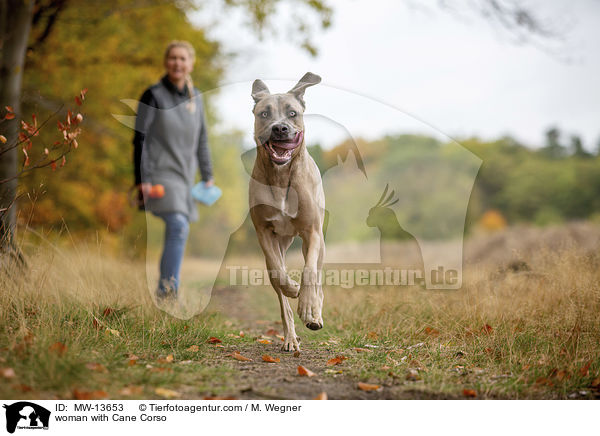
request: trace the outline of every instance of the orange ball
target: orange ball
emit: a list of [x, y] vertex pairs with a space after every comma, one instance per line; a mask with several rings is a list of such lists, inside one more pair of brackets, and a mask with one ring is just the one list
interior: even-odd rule
[[164, 196], [165, 192], [164, 186], [160, 184], [159, 184], [152, 186], [150, 193], [150, 198], [161, 198]]

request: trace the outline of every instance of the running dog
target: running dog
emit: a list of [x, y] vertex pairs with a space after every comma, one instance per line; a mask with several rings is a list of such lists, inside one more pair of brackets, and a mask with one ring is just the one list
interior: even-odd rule
[[[261, 80], [254, 81], [251, 94], [254, 101], [254, 138], [258, 149], [249, 189], [250, 214], [264, 255], [271, 283], [279, 298], [284, 332], [284, 351], [299, 350], [299, 339], [295, 334], [294, 317], [288, 298], [298, 298], [298, 315], [308, 329], [317, 330], [323, 328], [322, 311], [323, 300], [322, 279], [322, 268], [325, 252], [323, 229], [325, 202], [320, 171], [305, 147], [303, 115], [306, 106], [303, 98], [306, 88], [320, 83], [321, 78], [311, 72], [305, 74], [293, 88], [284, 94], [272, 94]], [[285, 255], [295, 236], [300, 236], [305, 264], [300, 284], [290, 278], [286, 272]]]

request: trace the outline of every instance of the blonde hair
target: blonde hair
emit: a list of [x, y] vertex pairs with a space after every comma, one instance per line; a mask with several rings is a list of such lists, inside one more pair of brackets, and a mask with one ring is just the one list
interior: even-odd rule
[[[172, 40], [167, 46], [164, 55], [164, 61], [166, 61], [172, 49], [178, 47], [186, 49], [193, 65], [195, 62], [195, 50], [189, 42], [181, 40]], [[194, 92], [193, 81], [189, 73], [186, 77], [186, 84], [188, 88], [188, 93], [191, 101], [187, 104], [187, 108], [191, 113], [195, 113], [195, 104], [193, 100], [194, 96]]]

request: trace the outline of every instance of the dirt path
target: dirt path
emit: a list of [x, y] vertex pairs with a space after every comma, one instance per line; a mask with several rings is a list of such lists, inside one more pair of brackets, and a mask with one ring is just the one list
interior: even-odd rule
[[[333, 367], [325, 365], [328, 359], [335, 356], [336, 352], [328, 343], [304, 339], [301, 343], [301, 353], [297, 354], [282, 352], [280, 344], [275, 335], [281, 333], [281, 321], [270, 322], [260, 319], [262, 314], [253, 310], [253, 304], [247, 293], [231, 289], [226, 289], [213, 296], [210, 308], [223, 314], [250, 337], [259, 337], [269, 331], [275, 339], [270, 344], [254, 343], [226, 344], [215, 350], [220, 362], [226, 361], [239, 371], [238, 389], [229, 393], [233, 397], [245, 399], [313, 399], [322, 392], [326, 392], [329, 399], [448, 399], [448, 395], [420, 390], [414, 384], [406, 385], [403, 379], [392, 377], [380, 382], [381, 388], [376, 391], [363, 391], [358, 388], [358, 379], [345, 374], [344, 364]], [[317, 374], [313, 377], [299, 376], [296, 369], [300, 364]], [[236, 351], [253, 361], [237, 361], [229, 355]], [[267, 363], [262, 360], [264, 354], [280, 359], [280, 363]], [[297, 333], [302, 338], [302, 327], [297, 325]]]

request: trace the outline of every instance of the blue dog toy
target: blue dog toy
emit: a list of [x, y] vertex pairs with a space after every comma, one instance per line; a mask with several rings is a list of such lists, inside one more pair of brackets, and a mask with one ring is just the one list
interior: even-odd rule
[[210, 206], [213, 204], [221, 197], [222, 193], [221, 189], [214, 185], [207, 187], [204, 182], [199, 182], [192, 188], [191, 192], [192, 196], [195, 200], [208, 206]]

